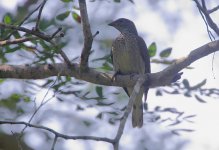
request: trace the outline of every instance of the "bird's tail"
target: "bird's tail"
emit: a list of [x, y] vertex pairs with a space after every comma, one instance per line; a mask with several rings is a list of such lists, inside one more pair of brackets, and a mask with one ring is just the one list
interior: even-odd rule
[[[143, 89], [143, 87], [137, 96], [135, 100], [133, 105], [132, 116], [132, 125], [133, 127], [137, 127], [141, 128], [143, 124], [143, 110], [142, 99], [144, 91]], [[133, 89], [129, 88], [128, 89], [129, 93], [131, 93]]]

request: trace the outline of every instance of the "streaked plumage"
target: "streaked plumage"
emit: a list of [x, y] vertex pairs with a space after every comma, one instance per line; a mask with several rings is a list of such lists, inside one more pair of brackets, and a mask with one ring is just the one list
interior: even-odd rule
[[[138, 34], [135, 26], [133, 22], [127, 19], [123, 18], [121, 18], [109, 24], [109, 25], [114, 27], [120, 31], [121, 33], [115, 40], [112, 45], [112, 58], [114, 69], [117, 73], [121, 74], [125, 74], [140, 73], [138, 74], [150, 73], [150, 59], [145, 42], [144, 41]], [[146, 98], [147, 96], [148, 88], [143, 91], [142, 89], [134, 102], [132, 114], [132, 123], [133, 127], [142, 127], [143, 123], [143, 112], [142, 97], [144, 93]], [[133, 88], [128, 88], [124, 87], [124, 89], [128, 95], [129, 96], [130, 96], [133, 90]]]

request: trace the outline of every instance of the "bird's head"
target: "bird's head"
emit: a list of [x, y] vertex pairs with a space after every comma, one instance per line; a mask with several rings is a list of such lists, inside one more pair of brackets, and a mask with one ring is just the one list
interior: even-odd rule
[[124, 18], [119, 18], [121, 19], [118, 19], [108, 24], [108, 25], [113, 27], [120, 31], [122, 33], [132, 33], [137, 34], [137, 31], [135, 26], [133, 22], [129, 20]]

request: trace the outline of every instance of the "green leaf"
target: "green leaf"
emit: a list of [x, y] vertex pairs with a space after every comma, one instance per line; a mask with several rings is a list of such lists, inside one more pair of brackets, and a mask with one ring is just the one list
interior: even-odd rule
[[57, 91], [57, 89], [58, 91], [60, 87], [64, 86], [67, 82], [61, 82], [53, 86], [53, 89]]
[[85, 120], [84, 122], [83, 120], [84, 126], [85, 124], [88, 128], [91, 124], [91, 122]]
[[20, 107], [17, 111], [18, 114], [24, 114], [24, 110], [21, 108]]
[[92, 62], [99, 61], [100, 61], [104, 60], [109, 62], [111, 59], [111, 55], [108, 54], [104, 56], [99, 58], [93, 59]]
[[105, 71], [112, 71], [113, 70], [112, 66], [109, 65], [109, 63], [105, 62], [101, 68], [102, 69]]
[[70, 11], [65, 11], [67, 12], [62, 13], [57, 16], [56, 15], [56, 19], [62, 21], [68, 17], [70, 13]]
[[99, 97], [103, 97], [102, 88], [103, 87], [97, 86], [96, 87], [96, 92]]
[[133, 4], [135, 4], [133, 0], [128, 0]]
[[[116, 103], [113, 102], [109, 103], [104, 103], [100, 101], [95, 105], [102, 106], [110, 106]], [[105, 98], [104, 97], [104, 99], [105, 99]]]
[[149, 55], [150, 57], [154, 57], [156, 55], [157, 47], [155, 42], [153, 42], [148, 48]]
[[30, 97], [25, 97], [23, 98], [24, 102], [28, 103], [29, 101], [30, 103]]
[[206, 101], [202, 99], [202, 98], [195, 94], [195, 98], [201, 103], [206, 103]]
[[16, 38], [21, 38], [21, 36], [19, 32], [18, 31], [14, 31], [16, 32], [13, 32], [13, 36]]
[[2, 84], [5, 80], [6, 79], [0, 79], [0, 84]]
[[164, 50], [160, 52], [160, 57], [164, 58], [169, 57], [172, 51], [172, 48], [168, 48], [164, 49]]
[[73, 2], [73, 0], [61, 0], [61, 1], [66, 3], [71, 2]]
[[103, 115], [104, 114], [100, 113], [96, 116], [96, 118], [101, 119], [102, 119]]
[[19, 46], [15, 46], [14, 48], [8, 47], [10, 48], [6, 48], [5, 55], [7, 53], [11, 53], [16, 51], [22, 48]]
[[22, 96], [23, 95], [17, 94], [13, 94], [9, 96], [9, 97], [5, 99], [1, 99], [0, 102], [0, 106], [2, 106], [12, 110], [15, 110], [16, 109], [16, 105], [20, 100]]
[[[73, 9], [78, 10], [79, 10], [81, 9], [77, 6], [73, 6]], [[91, 2], [91, 1], [90, 0], [90, 2]]]
[[111, 111], [108, 112], [104, 112], [111, 115], [118, 116], [119, 114], [119, 113]]
[[47, 51], [51, 51], [51, 49], [50, 45], [47, 44], [44, 40], [40, 40], [39, 43], [43, 48], [43, 49]]
[[190, 85], [188, 80], [186, 79], [185, 78], [182, 82], [184, 86], [186, 89], [190, 89]]
[[83, 111], [85, 109], [79, 105], [77, 105], [76, 110]]
[[76, 12], [72, 12], [72, 16], [75, 21], [79, 23], [81, 23], [81, 18]]
[[6, 14], [4, 17], [4, 23], [7, 24], [11, 24], [12, 23], [12, 19], [10, 14]]
[[161, 90], [157, 90], [156, 92], [156, 96], [162, 96], [163, 95]]
[[[7, 58], [5, 57], [5, 53], [2, 47], [0, 47], [0, 59], [2, 64], [6, 63], [7, 62], [8, 62]], [[5, 48], [4, 47], [4, 49], [5, 49]]]
[[55, 19], [47, 20], [49, 19], [43, 19], [43, 17], [40, 21], [39, 27], [43, 32], [45, 30], [52, 25], [56, 24], [55, 21]]
[[15, 102], [18, 102], [22, 96], [23, 95], [17, 94], [12, 94], [10, 97], [11, 100]]
[[66, 81], [71, 81], [71, 76], [66, 76]]

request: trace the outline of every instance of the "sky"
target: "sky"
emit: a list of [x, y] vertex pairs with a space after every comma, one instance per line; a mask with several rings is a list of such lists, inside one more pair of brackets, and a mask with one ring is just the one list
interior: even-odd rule
[[[183, 0], [166, 0], [164, 3], [162, 0], [158, 0], [159, 10], [154, 10], [150, 7], [147, 4], [144, 0], [136, 0], [134, 5], [129, 5], [119, 12], [116, 18], [125, 17], [134, 21], [138, 30], [147, 43], [151, 43], [156, 41], [159, 51], [167, 47], [172, 47], [173, 51], [170, 58], [179, 58], [188, 55], [191, 51], [211, 41], [210, 40], [207, 34], [206, 27], [201, 17], [198, 13], [196, 6], [192, 0], [187, 1]], [[204, 98], [207, 100], [207, 104], [200, 103], [195, 100], [195, 98], [188, 98], [181, 96], [176, 96], [166, 95], [163, 97], [159, 97], [155, 96], [155, 90], [152, 89], [149, 93], [148, 97], [149, 101], [148, 102], [151, 108], [155, 107], [158, 105], [164, 107], [174, 107], [181, 111], [184, 111], [188, 114], [193, 114], [197, 115], [194, 120], [194, 124], [184, 124], [182, 127], [190, 128], [195, 130], [195, 132], [185, 133], [184, 132], [181, 137], [192, 141], [187, 145], [186, 149], [201, 150], [219, 150], [219, 145], [218, 141], [219, 137], [219, 121], [218, 117], [219, 111], [219, 101], [215, 98]], [[191, 84], [196, 84], [205, 79], [207, 79], [206, 87], [218, 88], [219, 82], [219, 58], [219, 53], [215, 53], [214, 66], [214, 72], [212, 72], [212, 54], [199, 60], [191, 65], [195, 69], [189, 70], [184, 69], [183, 78], [187, 78]], [[8, 9], [13, 10], [17, 4], [15, 0], [7, 0], [7, 3], [0, 1], [0, 5]], [[152, 64], [152, 72], [161, 71], [163, 68], [158, 65]], [[108, 146], [105, 146], [105, 143], [96, 143], [96, 149], [108, 149]], [[82, 142], [77, 142], [78, 148], [84, 147]], [[88, 3], [88, 9], [92, 9], [92, 3]], [[109, 28], [109, 31], [117, 33], [113, 28]], [[125, 141], [129, 142], [132, 138], [126, 137]], [[70, 145], [77, 141], [65, 142]], [[105, 7], [109, 7], [110, 3], [104, 3]], [[219, 13], [211, 15], [215, 20], [214, 16], [219, 15]], [[219, 22], [219, 16], [216, 21]], [[214, 4], [216, 1], [211, 0]], [[103, 31], [99, 30], [101, 34]]]

